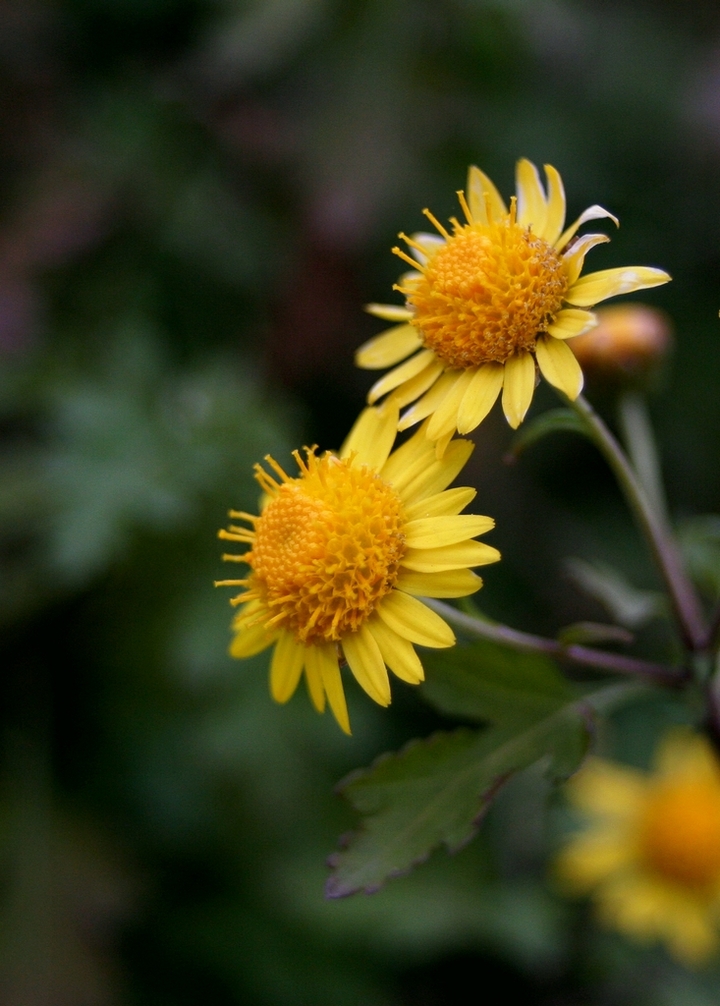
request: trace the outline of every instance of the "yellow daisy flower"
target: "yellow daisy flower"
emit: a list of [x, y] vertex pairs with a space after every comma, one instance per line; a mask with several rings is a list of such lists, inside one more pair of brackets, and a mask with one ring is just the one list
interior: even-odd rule
[[717, 950], [720, 920], [720, 763], [706, 739], [688, 732], [675, 731], [660, 745], [652, 775], [599, 760], [591, 760], [569, 785], [570, 800], [587, 817], [588, 829], [572, 838], [558, 861], [559, 878], [575, 893], [592, 893], [602, 920], [637, 941], [661, 940], [679, 961], [692, 967], [701, 963]]
[[373, 386], [367, 400], [372, 404], [391, 391], [401, 408], [410, 406], [401, 418], [400, 430], [432, 415], [426, 434], [433, 440], [473, 430], [485, 418], [502, 390], [502, 406], [509, 425], [516, 429], [528, 411], [536, 383], [535, 361], [546, 380], [574, 400], [583, 388], [582, 369], [565, 341], [587, 331], [597, 323], [590, 307], [611, 297], [660, 285], [671, 278], [660, 269], [636, 266], [609, 269], [581, 276], [586, 254], [591, 248], [610, 239], [604, 234], [575, 235], [582, 224], [600, 218], [617, 219], [601, 206], [589, 206], [573, 224], [564, 230], [566, 206], [562, 181], [556, 169], [546, 164], [547, 194], [534, 164], [523, 158], [517, 164], [516, 195], [508, 208], [490, 179], [476, 167], [469, 168], [466, 192], [457, 192], [465, 222], [451, 218], [451, 233], [427, 209], [423, 211], [439, 234], [401, 235], [411, 254], [397, 247], [392, 251], [412, 267], [394, 288], [405, 295], [406, 306], [369, 304], [370, 314], [399, 324], [365, 343], [357, 352], [356, 365], [372, 370], [398, 365]]
[[473, 488], [447, 489], [467, 461], [474, 446], [467, 440], [454, 440], [439, 461], [423, 427], [392, 454], [398, 419], [398, 407], [391, 402], [382, 409], [368, 408], [360, 415], [340, 452], [316, 455], [315, 448], [293, 453], [300, 472], [293, 479], [269, 456], [265, 459], [274, 476], [256, 465], [256, 477], [265, 494], [261, 516], [231, 511], [230, 517], [249, 523], [249, 529], [234, 524], [219, 537], [251, 546], [243, 555], [225, 555], [224, 559], [246, 563], [251, 568], [247, 578], [220, 582], [245, 588], [231, 603], [241, 607], [233, 622], [235, 636], [229, 651], [236, 658], [248, 657], [274, 645], [270, 669], [270, 688], [273, 699], [284, 704], [292, 696], [304, 671], [310, 697], [318, 712], [324, 712], [326, 699], [343, 731], [351, 732], [339, 664], [344, 659], [360, 685], [380, 705], [387, 706], [392, 698], [386, 666], [403, 680], [415, 685], [424, 679], [423, 668], [414, 646], [449, 647], [456, 641], [451, 628], [418, 597], [461, 597], [475, 592], [483, 582], [470, 568], [499, 560], [497, 549], [472, 539], [495, 526], [491, 518], [460, 513], [476, 494]]

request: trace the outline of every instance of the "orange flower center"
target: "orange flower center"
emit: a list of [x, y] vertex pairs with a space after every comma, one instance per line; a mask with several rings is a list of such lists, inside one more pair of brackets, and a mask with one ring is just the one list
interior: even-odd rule
[[708, 887], [720, 881], [720, 786], [709, 780], [692, 780], [678, 779], [660, 783], [651, 794], [643, 814], [640, 833], [641, 852], [650, 867], [665, 878], [690, 887]]
[[[308, 644], [340, 640], [345, 633], [356, 631], [395, 584], [404, 547], [404, 511], [398, 494], [369, 468], [328, 454], [320, 458], [308, 451], [307, 464], [301, 463], [301, 476], [281, 483], [256, 523], [252, 550], [244, 557], [252, 569], [249, 589], [263, 600], [272, 614], [268, 624], [292, 631], [298, 640]], [[268, 488], [267, 478], [261, 483]]]
[[407, 280], [400, 288], [415, 311], [413, 323], [421, 332], [426, 345], [451, 367], [466, 368], [493, 361], [503, 363], [516, 352], [533, 349], [538, 335], [545, 331], [561, 307], [569, 283], [561, 257], [552, 246], [515, 222], [514, 208], [506, 217], [488, 224], [455, 225], [455, 232], [430, 258], [417, 281]]

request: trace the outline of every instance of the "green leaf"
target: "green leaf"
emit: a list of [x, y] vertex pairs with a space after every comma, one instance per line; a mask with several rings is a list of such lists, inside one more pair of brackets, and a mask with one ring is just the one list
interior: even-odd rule
[[405, 873], [443, 843], [452, 853], [472, 838], [494, 794], [511, 775], [546, 757], [552, 777], [565, 777], [575, 770], [587, 748], [590, 707], [579, 699], [577, 691], [562, 677], [553, 662], [542, 655], [521, 653], [487, 641], [426, 655], [428, 678], [422, 689], [424, 697], [444, 713], [495, 724], [483, 732], [462, 728], [452, 733], [439, 733], [427, 741], [413, 742], [397, 755], [383, 757], [369, 770], [350, 776], [340, 789], [364, 818], [363, 827], [331, 861], [334, 872], [327, 885], [328, 897], [340, 897], [360, 890], [375, 891], [390, 877]]
[[480, 641], [473, 644], [424, 654], [423, 659], [427, 672], [427, 680], [421, 687], [422, 696], [444, 714], [502, 726], [532, 723], [576, 697], [576, 693], [551, 660], [541, 654], [521, 653], [488, 641]]
[[557, 634], [558, 641], [566, 645], [577, 644], [594, 644], [611, 643], [632, 644], [634, 637], [629, 631], [619, 626], [588, 621], [582, 621], [574, 623], [563, 628]]
[[515, 459], [526, 449], [550, 433], [559, 432], [571, 432], [587, 436], [588, 432], [585, 426], [575, 412], [567, 408], [557, 408], [543, 413], [524, 424], [521, 430], [513, 439], [510, 450], [510, 456]]
[[694, 517], [682, 522], [678, 528], [678, 537], [680, 546], [692, 577], [710, 596], [717, 597], [720, 593], [720, 516], [711, 514]]
[[663, 595], [655, 591], [639, 589], [632, 585], [620, 571], [605, 563], [592, 563], [579, 558], [571, 558], [566, 561], [566, 571], [575, 584], [604, 607], [615, 621], [630, 629], [637, 629], [667, 612]]
[[459, 849], [473, 837], [494, 794], [510, 776], [545, 757], [548, 761], [547, 771], [554, 779], [567, 777], [577, 768], [587, 749], [589, 716], [582, 704], [556, 705], [554, 710], [531, 725], [497, 727], [478, 732], [464, 727], [452, 733], [439, 733], [425, 741], [413, 742], [397, 755], [382, 758], [368, 770], [350, 777], [340, 789], [364, 818], [362, 830], [347, 838], [345, 847], [331, 858], [332, 875], [326, 886], [327, 897], [342, 897], [362, 890], [368, 893], [378, 890], [388, 878], [405, 874], [443, 843], [451, 853]]

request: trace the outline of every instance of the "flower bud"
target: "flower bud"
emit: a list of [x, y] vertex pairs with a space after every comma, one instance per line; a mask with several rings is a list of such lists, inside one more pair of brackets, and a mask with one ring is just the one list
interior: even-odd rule
[[655, 376], [660, 364], [667, 355], [672, 345], [672, 329], [670, 319], [663, 311], [638, 303], [604, 307], [595, 311], [599, 325], [587, 333], [572, 339], [569, 343], [586, 374], [606, 384], [647, 385], [649, 379]]

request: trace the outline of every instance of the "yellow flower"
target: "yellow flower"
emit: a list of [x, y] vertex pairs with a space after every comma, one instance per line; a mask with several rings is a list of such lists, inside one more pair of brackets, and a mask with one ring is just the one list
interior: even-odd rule
[[717, 949], [720, 918], [720, 765], [707, 740], [686, 731], [672, 732], [659, 747], [652, 775], [599, 760], [591, 760], [569, 785], [571, 802], [588, 818], [588, 829], [572, 838], [558, 861], [560, 879], [575, 893], [592, 892], [602, 920], [638, 941], [662, 940], [674, 956], [687, 966], [701, 964]]
[[359, 417], [339, 454], [316, 455], [315, 448], [293, 453], [300, 473], [293, 479], [270, 457], [265, 458], [275, 477], [256, 465], [256, 477], [266, 494], [261, 516], [232, 511], [229, 516], [249, 523], [249, 529], [233, 525], [219, 537], [249, 544], [249, 552], [223, 557], [250, 566], [248, 578], [220, 582], [245, 588], [231, 603], [242, 606], [233, 621], [232, 657], [246, 658], [274, 645], [270, 671], [270, 691], [275, 700], [284, 704], [293, 695], [303, 672], [314, 708], [323, 713], [326, 699], [343, 731], [351, 732], [339, 664], [344, 658], [361, 687], [377, 702], [386, 707], [392, 699], [386, 666], [405, 682], [416, 684], [423, 680], [423, 669], [413, 644], [444, 648], [454, 644], [453, 630], [418, 597], [461, 597], [475, 592], [483, 582], [470, 568], [499, 560], [498, 550], [472, 539], [494, 527], [491, 518], [460, 513], [476, 494], [472, 488], [447, 489], [467, 461], [474, 446], [469, 441], [455, 440], [439, 461], [423, 427], [392, 454], [398, 419], [398, 407], [391, 402], [382, 409], [368, 408]]
[[486, 417], [502, 389], [502, 406], [509, 425], [516, 429], [529, 409], [536, 382], [535, 359], [544, 378], [574, 400], [583, 388], [582, 369], [565, 341], [587, 331], [597, 323], [590, 307], [610, 297], [663, 284], [671, 278], [660, 269], [636, 266], [609, 269], [580, 276], [588, 250], [610, 239], [602, 233], [575, 237], [582, 223], [601, 218], [617, 219], [599, 205], [591, 206], [565, 230], [565, 196], [560, 174], [546, 164], [547, 195], [534, 165], [524, 158], [517, 163], [516, 196], [511, 199], [509, 211], [491, 180], [475, 166], [469, 169], [466, 193], [457, 192], [465, 222], [451, 218], [452, 234], [425, 209], [438, 234], [400, 235], [412, 253], [394, 247], [393, 252], [413, 267], [394, 288], [405, 295], [406, 306], [372, 304], [367, 309], [376, 316], [399, 324], [365, 343], [355, 355], [358, 366], [373, 370], [398, 365], [375, 384], [367, 398], [372, 404], [391, 391], [401, 408], [411, 405], [401, 418], [400, 430], [432, 415], [426, 434], [433, 440], [471, 431]]

